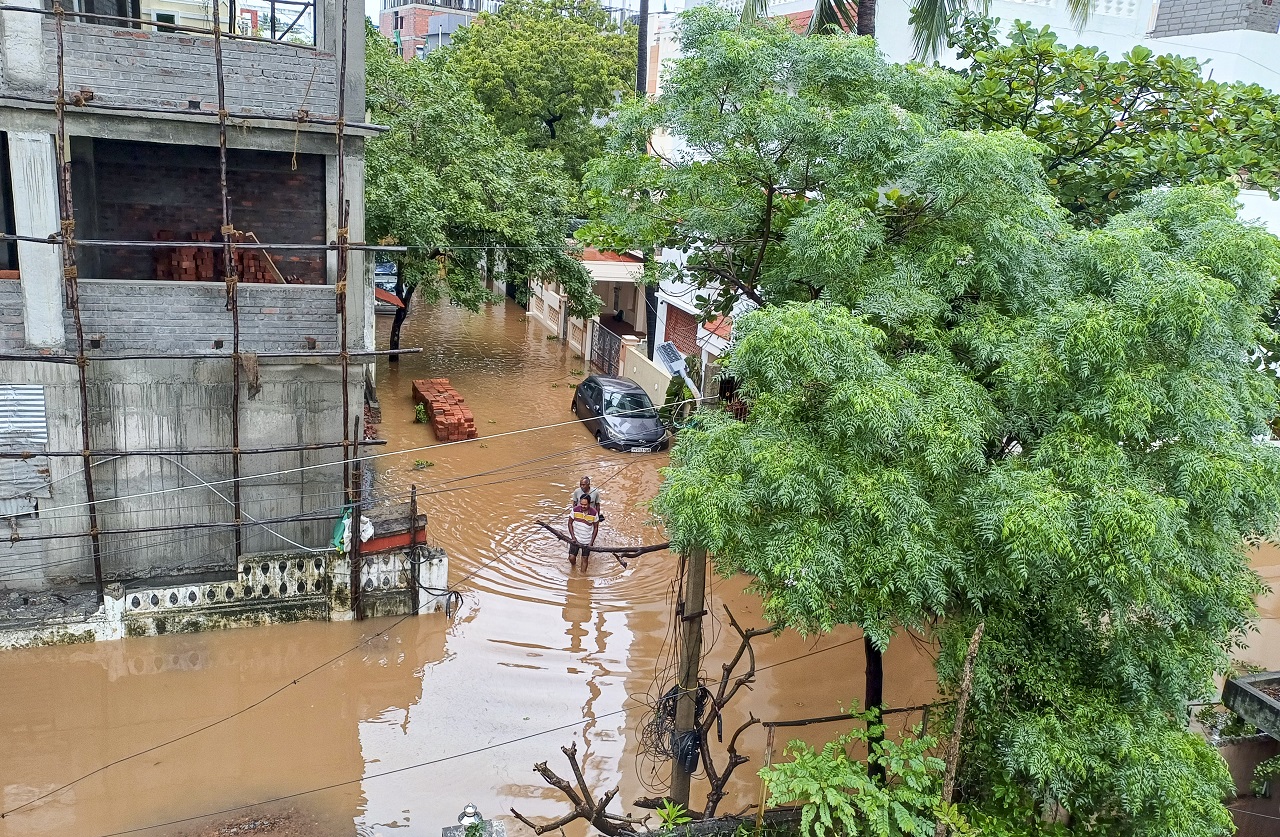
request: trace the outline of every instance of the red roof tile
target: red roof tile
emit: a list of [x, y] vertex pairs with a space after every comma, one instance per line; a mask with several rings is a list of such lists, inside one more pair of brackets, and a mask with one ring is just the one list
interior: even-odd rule
[[579, 258], [584, 261], [614, 262], [643, 264], [643, 259], [630, 253], [618, 253], [610, 251], [601, 251], [595, 248], [588, 247], [584, 249]]
[[404, 303], [393, 293], [382, 288], [375, 286], [375, 300], [392, 305], [398, 308], [405, 308]]
[[808, 30], [813, 14], [812, 10], [789, 13], [781, 16], [792, 30], [792, 31], [801, 34], [805, 33]]
[[719, 316], [703, 325], [705, 329], [720, 338], [727, 340], [731, 337], [732, 322], [729, 317]]

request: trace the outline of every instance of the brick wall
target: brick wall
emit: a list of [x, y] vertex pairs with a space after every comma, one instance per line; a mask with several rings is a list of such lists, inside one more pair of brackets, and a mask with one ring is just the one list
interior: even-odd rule
[[[423, 46], [429, 51], [442, 44], [450, 44], [452, 33], [471, 22], [475, 16], [474, 12], [438, 7], [427, 7], [416, 5], [408, 5], [382, 11], [379, 20], [379, 30], [386, 37], [394, 41], [397, 19], [401, 36], [402, 58], [415, 58], [417, 46]], [[464, 2], [460, 4], [469, 8], [478, 4]]]
[[[216, 233], [222, 224], [217, 148], [94, 139], [92, 143], [92, 166], [73, 167], [73, 184], [77, 191], [76, 216], [80, 237], [114, 240], [155, 240], [158, 230], [168, 230], [186, 241], [190, 232]], [[253, 232], [261, 242], [291, 244], [324, 243], [326, 206], [324, 157], [299, 153], [295, 171], [290, 153], [231, 149], [228, 153], [228, 179], [232, 224], [239, 230]], [[156, 278], [155, 251], [94, 248], [95, 253], [81, 253], [84, 275], [94, 278], [141, 280]], [[288, 280], [303, 283], [324, 283], [324, 251], [277, 251], [271, 257]]]
[[[231, 315], [225, 308], [225, 288], [219, 283], [127, 282], [82, 280], [80, 284], [80, 308], [86, 339], [101, 337], [103, 353], [138, 351], [207, 352], [231, 351], [232, 331]], [[318, 286], [241, 285], [239, 291], [242, 350], [249, 351], [306, 351], [306, 337], [315, 337], [318, 349], [337, 350], [338, 324], [333, 288]], [[74, 333], [70, 312], [65, 316], [69, 335]], [[222, 349], [214, 349], [214, 340], [224, 340]], [[359, 335], [352, 335], [352, 346], [359, 344]]]
[[25, 336], [23, 320], [23, 306], [20, 281], [10, 279], [0, 279], [0, 349], [7, 350], [22, 348], [25, 344]]
[[1261, 5], [1262, 0], [1162, 0], [1158, 8], [1156, 22], [1151, 34], [1154, 38], [1244, 29], [1252, 7]]
[[701, 349], [697, 342], [698, 319], [694, 316], [673, 305], [668, 304], [665, 331], [665, 340], [674, 343], [683, 355], [691, 357], [701, 357]]
[[1251, 30], [1273, 33], [1280, 31], [1280, 6], [1274, 2], [1266, 3], [1262, 0], [1251, 0], [1246, 27]]
[[[199, 100], [204, 111], [216, 113], [217, 95], [212, 39], [193, 35], [116, 28], [75, 22], [65, 23], [66, 89], [92, 88], [99, 103], [188, 108], [190, 100]], [[265, 43], [226, 39], [222, 43], [227, 109], [232, 114], [294, 114], [301, 105], [315, 115], [335, 116], [337, 107], [336, 60], [332, 54], [281, 43]], [[44, 19], [44, 39], [50, 91], [56, 87], [56, 52], [53, 20]]]

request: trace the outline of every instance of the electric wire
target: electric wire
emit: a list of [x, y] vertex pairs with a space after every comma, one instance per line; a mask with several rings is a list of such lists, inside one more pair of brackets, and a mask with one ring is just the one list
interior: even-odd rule
[[[361, 647], [376, 637], [387, 635], [406, 620], [418, 614], [412, 613], [403, 616], [387, 627], [363, 639], [357, 644], [313, 668], [254, 702], [245, 706], [226, 716], [176, 737], [120, 758], [99, 767], [16, 807], [0, 812], [0, 819], [60, 792], [111, 767], [193, 736], [231, 720], [253, 709]], [[480, 564], [442, 591], [423, 587], [425, 591], [437, 596], [460, 595], [457, 587], [473, 578], [486, 568], [512, 552], [524, 543], [517, 543], [510, 546]], [[635, 463], [622, 465], [607, 481]], [[464, 486], [442, 491], [464, 490], [469, 487]]]
[[[255, 802], [145, 826], [101, 834], [96, 837], [121, 837], [153, 829], [177, 825], [213, 816], [220, 816], [293, 799], [439, 764], [497, 749], [552, 733], [580, 727], [630, 711], [632, 707], [624, 707], [609, 712], [571, 722], [480, 747], [348, 780]], [[757, 668], [758, 672], [796, 662], [862, 640], [858, 638], [839, 643], [766, 666]], [[387, 632], [388, 628], [373, 636], [381, 636]], [[629, 695], [627, 700], [635, 700]]]
[[[546, 467], [489, 482], [446, 488], [418, 490], [418, 497], [449, 493], [534, 478], [566, 468], [586, 464], [602, 464], [609, 465], [614, 463], [593, 458], [584, 458], [560, 465]], [[595, 442], [558, 453], [519, 462], [477, 473], [454, 477], [434, 484], [440, 486], [453, 482], [463, 481], [517, 467], [578, 452], [584, 449], [598, 448]], [[255, 499], [251, 502], [277, 502], [319, 497], [337, 497], [339, 492], [325, 491], [299, 495], [293, 494]], [[412, 491], [400, 490], [389, 494], [384, 493], [372, 498], [370, 502], [383, 504], [408, 499]], [[226, 505], [225, 497], [223, 502], [204, 504], [195, 504], [166, 509], [171, 510], [190, 511], [220, 508]], [[81, 551], [84, 547], [80, 544], [47, 546], [41, 550], [41, 555], [59, 551]], [[184, 541], [185, 537], [154, 544], [127, 548], [118, 552], [126, 552], [153, 546], [157, 547], [170, 545]], [[299, 517], [325, 511], [341, 511], [345, 505], [319, 508], [299, 513]], [[45, 566], [59, 566], [89, 559], [77, 558], [69, 561], [40, 565]], [[40, 515], [47, 515], [48, 509], [40, 509]], [[20, 575], [31, 570], [27, 569], [13, 574]], [[68, 515], [54, 519], [71, 519]], [[0, 578], [6, 577], [6, 573], [0, 571]], [[144, 532], [137, 535], [157, 534]], [[631, 465], [643, 460], [638, 458]], [[21, 539], [11, 543], [23, 543]], [[5, 540], [0, 537], [0, 544]]]
[[[576, 419], [514, 430], [476, 438], [438, 443], [418, 447], [367, 455], [354, 458], [353, 462], [368, 462], [387, 457], [434, 450], [465, 444], [490, 441], [496, 439], [583, 423], [593, 419], [589, 418]], [[181, 486], [97, 500], [96, 505], [100, 506], [107, 503], [169, 494], [197, 488], [228, 484], [306, 471], [324, 467], [332, 467], [334, 463], [322, 463], [258, 474], [241, 476], [238, 480], [233, 478], [212, 481], [202, 486]], [[90, 503], [84, 502], [52, 507], [45, 510], [49, 512], [88, 507]], [[697, 399], [685, 399], [670, 405], [675, 406], [697, 402]], [[625, 411], [614, 415], [626, 415], [632, 412], [646, 412], [649, 408]]]
[[[418, 614], [410, 613], [402, 616], [390, 625], [362, 639], [358, 643], [310, 669], [255, 701], [238, 709], [227, 715], [172, 738], [104, 764], [15, 807], [0, 812], [1, 819], [61, 792], [112, 767], [194, 736], [234, 719], [265, 703], [274, 697], [367, 644], [377, 637], [389, 637], [391, 632], [402, 623]], [[458, 586], [473, 577], [490, 564], [514, 550], [517, 545], [512, 545], [449, 586], [444, 593], [456, 593]]]

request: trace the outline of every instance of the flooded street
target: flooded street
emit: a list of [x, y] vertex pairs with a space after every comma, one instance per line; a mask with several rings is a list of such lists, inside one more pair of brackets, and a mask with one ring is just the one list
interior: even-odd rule
[[[464, 597], [459, 613], [350, 623], [309, 623], [11, 652], [0, 655], [4, 702], [0, 734], [0, 801], [7, 810], [93, 771], [82, 781], [0, 821], [0, 837], [34, 835], [203, 834], [209, 825], [256, 813], [287, 812], [308, 836], [438, 835], [470, 801], [487, 817], [505, 816], [512, 835], [529, 833], [507, 814], [511, 807], [538, 821], [567, 812], [565, 799], [532, 771], [538, 761], [569, 777], [560, 746], [576, 742], [587, 779], [597, 793], [622, 785], [612, 811], [633, 810], [631, 800], [655, 793], [645, 783], [666, 770], [639, 750], [637, 730], [650, 703], [673, 683], [672, 611], [678, 561], [665, 550], [639, 556], [626, 568], [598, 553], [586, 570], [569, 568], [566, 546], [535, 525], [538, 519], [561, 524], [571, 491], [584, 473], [603, 491], [602, 544], [637, 545], [665, 540], [644, 506], [657, 490], [666, 455], [604, 452], [571, 417], [568, 401], [585, 365], [505, 301], [477, 315], [446, 305], [416, 307], [401, 342], [425, 351], [377, 368], [386, 448], [376, 448], [377, 491], [383, 497], [400, 497], [416, 484], [431, 541], [450, 553], [450, 585]], [[807, 641], [792, 633], [757, 639], [758, 681], [725, 714], [725, 741], [750, 712], [767, 721], [827, 715], [861, 697], [863, 660], [859, 631], [848, 629]], [[474, 412], [480, 440], [436, 447], [430, 427], [413, 421], [411, 381], [446, 376]], [[722, 609], [727, 604], [744, 628], [763, 627], [757, 598], [743, 592], [741, 579], [712, 579], [705, 674], [714, 679], [738, 645]], [[902, 635], [886, 655], [886, 699], [897, 707], [928, 701], [934, 688], [929, 650]], [[738, 744], [753, 761], [738, 770], [721, 813], [734, 813], [757, 799], [765, 734], [755, 726]], [[1250, 659], [1276, 655], [1278, 605], [1273, 597], [1262, 607], [1269, 619]], [[832, 727], [812, 727], [806, 736], [817, 743], [835, 734]], [[1278, 566], [1274, 550], [1261, 560], [1274, 583]], [[571, 837], [587, 833], [580, 820], [565, 829]]]
[[[0, 835], [218, 834], [209, 825], [283, 810], [300, 824], [300, 835], [438, 835], [470, 801], [487, 817], [505, 815], [513, 834], [528, 832], [507, 813], [513, 807], [535, 820], [555, 818], [569, 810], [564, 798], [531, 770], [537, 761], [570, 776], [561, 748], [576, 741], [586, 777], [598, 794], [621, 784], [616, 811], [657, 790], [644, 784], [667, 769], [639, 751], [636, 731], [650, 703], [673, 684], [672, 608], [678, 559], [665, 550], [637, 557], [627, 569], [598, 553], [586, 569], [570, 570], [565, 546], [534, 524], [538, 518], [561, 525], [573, 486], [586, 473], [602, 491], [601, 544], [634, 545], [665, 540], [644, 506], [657, 490], [666, 454], [621, 454], [602, 450], [572, 418], [567, 406], [585, 364], [526, 320], [523, 311], [508, 301], [475, 315], [449, 305], [419, 306], [405, 326], [402, 344], [425, 349], [377, 369], [387, 448], [376, 448], [377, 491], [383, 497], [400, 497], [415, 483], [429, 521], [428, 538], [450, 552], [450, 585], [462, 593], [464, 604], [451, 622], [441, 615], [348, 623], [310, 623], [12, 652], [0, 656], [5, 705], [0, 732], [0, 795], [7, 810], [107, 764], [180, 736], [185, 738], [103, 770], [0, 821]], [[861, 695], [862, 651], [857, 629], [805, 640], [791, 633], [757, 639], [759, 682], [726, 712], [726, 739], [749, 712], [768, 720], [833, 714]], [[447, 376], [474, 412], [482, 439], [413, 452], [436, 443], [429, 427], [413, 420], [411, 380]], [[742, 580], [712, 581], [705, 672], [713, 678], [738, 645], [722, 609], [728, 604], [744, 628], [763, 627], [757, 598], [742, 593]], [[886, 660], [886, 697], [898, 706], [918, 703], [932, 695], [932, 662], [903, 637]], [[756, 800], [765, 734], [756, 726], [738, 744], [753, 761], [739, 769], [721, 811], [733, 812]], [[835, 730], [815, 726], [810, 739], [821, 742]], [[571, 837], [587, 833], [579, 821], [565, 829]]]

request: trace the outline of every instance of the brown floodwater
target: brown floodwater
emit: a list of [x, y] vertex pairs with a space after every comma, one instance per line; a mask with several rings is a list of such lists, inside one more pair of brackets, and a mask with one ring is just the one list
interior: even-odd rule
[[[471, 801], [488, 817], [505, 816], [513, 834], [528, 832], [507, 815], [512, 806], [537, 821], [566, 812], [566, 800], [532, 771], [538, 761], [569, 777], [560, 747], [576, 743], [586, 778], [597, 793], [621, 786], [612, 810], [626, 810], [667, 774], [638, 745], [647, 704], [671, 686], [674, 668], [671, 626], [678, 559], [667, 551], [642, 555], [625, 568], [597, 554], [586, 570], [569, 568], [565, 546], [534, 524], [538, 518], [559, 523], [578, 478], [588, 473], [603, 493], [602, 543], [635, 545], [665, 540], [645, 506], [657, 489], [666, 454], [620, 454], [602, 450], [571, 417], [568, 401], [585, 364], [505, 301], [477, 315], [446, 305], [418, 306], [404, 328], [403, 345], [425, 349], [377, 369], [387, 454], [376, 458], [377, 492], [400, 498], [414, 484], [429, 519], [429, 538], [450, 552], [450, 583], [464, 598], [452, 621], [440, 615], [348, 623], [311, 623], [8, 652], [0, 656], [0, 803], [5, 811], [97, 769], [72, 787], [0, 820], [0, 835], [212, 834], [247, 814], [287, 812], [300, 833], [320, 837], [437, 835]], [[820, 637], [768, 636], [757, 639], [758, 680], [725, 714], [725, 740], [748, 715], [775, 721], [834, 714], [861, 697], [863, 657], [856, 628]], [[474, 412], [481, 440], [436, 447], [430, 428], [413, 420], [411, 381], [447, 376]], [[728, 605], [744, 628], [763, 627], [758, 599], [744, 592], [742, 580], [714, 578], [711, 585], [705, 673], [714, 679], [738, 645], [722, 609]], [[935, 693], [930, 649], [903, 635], [886, 656], [886, 700], [897, 707], [922, 703]], [[757, 800], [765, 734], [755, 726], [738, 743], [751, 762], [738, 770], [721, 812], [734, 812]], [[1277, 603], [1269, 599], [1262, 638], [1276, 639]], [[817, 744], [838, 731], [826, 725], [795, 734]], [[587, 833], [580, 821], [565, 830], [572, 837]], [[1266, 570], [1274, 582], [1278, 565], [1273, 552]]]

